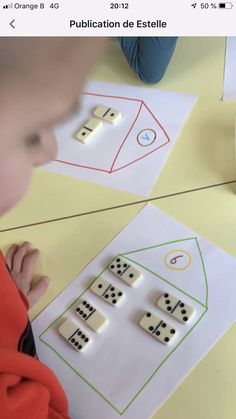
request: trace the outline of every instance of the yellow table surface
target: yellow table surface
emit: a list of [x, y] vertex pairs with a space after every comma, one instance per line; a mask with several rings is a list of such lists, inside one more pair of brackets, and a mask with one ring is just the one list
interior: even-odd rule
[[[199, 98], [178, 139], [176, 144], [163, 169], [150, 197], [155, 197], [236, 179], [234, 163], [234, 124], [236, 112], [236, 103], [226, 103], [221, 101], [223, 86], [225, 38], [184, 38], [179, 40], [175, 53], [164, 78], [155, 88], [195, 95]], [[0, 231], [6, 228], [38, 222], [76, 214], [86, 213], [96, 210], [120, 205], [144, 199], [143, 197], [60, 175], [36, 169], [31, 189], [25, 199], [13, 210], [0, 221]], [[137, 78], [130, 69], [121, 53], [118, 43], [113, 41], [102, 62], [96, 69], [92, 75], [92, 79], [141, 86], [145, 86]]]
[[[1, 232], [1, 246], [5, 251], [12, 242], [30, 241], [43, 252], [37, 267], [37, 274], [49, 274], [52, 279], [47, 293], [31, 312], [31, 319], [35, 316], [55, 298], [71, 281], [143, 207], [144, 203], [135, 204], [113, 209], [108, 208], [140, 201], [140, 197], [92, 184], [37, 170], [31, 189], [25, 200], [7, 215], [1, 218], [0, 231], [48, 220], [55, 220], [50, 222], [8, 231]], [[164, 79], [157, 87], [168, 90], [189, 93], [199, 96], [199, 100], [185, 126], [172, 152], [150, 197], [156, 197], [225, 182], [236, 179], [236, 170], [234, 166], [234, 123], [236, 112], [236, 103], [224, 103], [220, 101], [223, 85], [223, 71], [225, 40], [221, 38], [186, 38], [180, 40], [171, 64]], [[235, 396], [236, 378], [236, 326], [234, 325], [183, 382], [158, 412], [154, 415], [153, 419], [234, 419], [236, 414], [236, 400]], [[212, 188], [154, 200], [153, 204], [236, 257], [236, 182]], [[116, 42], [112, 42], [103, 63], [99, 65], [93, 75], [94, 79], [137, 85], [142, 85], [133, 75], [120, 53]], [[55, 221], [56, 218], [71, 216], [75, 217]]]

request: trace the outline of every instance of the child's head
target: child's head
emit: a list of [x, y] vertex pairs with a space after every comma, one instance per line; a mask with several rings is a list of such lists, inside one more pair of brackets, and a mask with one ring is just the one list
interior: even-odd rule
[[91, 67], [96, 61], [104, 47], [106, 41], [102, 38], [0, 38], [0, 215], [12, 207], [23, 195], [27, 189], [31, 176], [32, 168], [45, 163], [55, 157], [56, 145], [52, 130], [53, 124], [66, 117], [73, 109], [78, 102], [79, 93]]

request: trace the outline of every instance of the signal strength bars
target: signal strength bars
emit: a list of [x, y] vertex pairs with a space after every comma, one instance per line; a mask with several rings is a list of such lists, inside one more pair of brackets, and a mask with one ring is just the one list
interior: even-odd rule
[[12, 9], [13, 7], [13, 3], [9, 3], [11, 4], [7, 4], [3, 5], [3, 9]]

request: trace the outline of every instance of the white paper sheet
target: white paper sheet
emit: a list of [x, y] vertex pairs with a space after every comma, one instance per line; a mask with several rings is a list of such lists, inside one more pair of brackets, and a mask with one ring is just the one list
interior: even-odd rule
[[236, 100], [236, 37], [228, 37], [226, 43], [225, 69], [224, 86], [223, 100], [227, 101], [228, 100]]
[[[235, 294], [236, 296], [236, 260], [186, 227], [151, 205], [147, 205], [136, 217], [81, 273], [33, 322], [33, 326], [39, 358], [56, 373], [68, 396], [72, 419], [92, 419], [96, 418], [113, 419], [120, 417], [127, 419], [147, 419], [163, 403], [195, 365], [234, 321], [236, 316]], [[140, 329], [138, 322], [145, 311], [152, 311], [173, 325], [177, 330], [177, 335], [171, 347], [165, 346]], [[158, 309], [155, 305], [157, 298], [167, 290], [195, 308], [195, 314], [190, 324], [181, 324]], [[58, 335], [57, 328], [61, 321], [67, 317], [76, 318], [82, 327], [92, 339], [90, 347], [83, 353], [77, 353]], [[102, 333], [97, 334], [91, 331], [74, 313], [74, 306], [82, 294], [108, 317], [109, 323]], [[130, 287], [111, 273], [106, 268], [112, 258], [120, 252], [143, 272], [144, 278], [136, 287]], [[88, 290], [95, 277], [102, 273], [103, 277], [112, 282], [124, 291], [126, 298], [122, 305], [116, 308], [107, 304]]]
[[[145, 196], [149, 194], [155, 181], [161, 172], [162, 167], [168, 156], [183, 125], [194, 105], [196, 97], [147, 88], [142, 88], [98, 82], [90, 82], [86, 87], [81, 97], [81, 109], [64, 123], [57, 127], [55, 131], [59, 150], [57, 159], [44, 167], [45, 169], [100, 184]], [[98, 105], [105, 105], [116, 109], [122, 112], [122, 117], [118, 123], [114, 125], [104, 122], [102, 129], [85, 145], [74, 139], [75, 133], [91, 118], [92, 112]]]

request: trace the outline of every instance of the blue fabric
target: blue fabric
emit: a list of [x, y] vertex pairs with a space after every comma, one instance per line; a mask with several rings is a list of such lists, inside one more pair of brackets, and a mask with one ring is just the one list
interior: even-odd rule
[[121, 37], [119, 39], [122, 50], [127, 60], [134, 72], [138, 75], [140, 79], [147, 83], [158, 83], [164, 75], [173, 53], [177, 42], [177, 37]]

